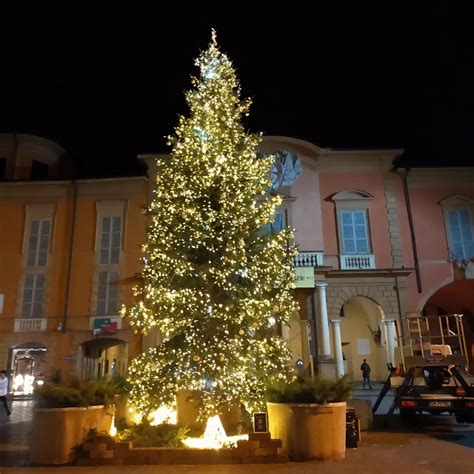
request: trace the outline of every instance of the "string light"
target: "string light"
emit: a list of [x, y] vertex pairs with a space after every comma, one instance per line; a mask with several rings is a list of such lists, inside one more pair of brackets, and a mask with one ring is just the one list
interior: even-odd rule
[[203, 419], [220, 414], [237, 404], [243, 404], [249, 412], [262, 410], [266, 385], [276, 380], [288, 380], [293, 376], [289, 367], [290, 351], [278, 331], [297, 310], [292, 291], [295, 286], [292, 258], [297, 252], [291, 241], [292, 231], [287, 229], [272, 235], [264, 235], [262, 226], [273, 221], [276, 207], [280, 205], [283, 197], [266, 193], [271, 186], [270, 171], [273, 157], [258, 157], [256, 151], [262, 135], [246, 133], [241, 121], [248, 113], [251, 101], [240, 99], [240, 87], [230, 60], [219, 49], [214, 35], [210, 46], [196, 61], [201, 77], [192, 79], [193, 88], [185, 94], [190, 110], [189, 117], [180, 117], [174, 135], [167, 139], [173, 150], [170, 158], [161, 157], [156, 160], [158, 175], [154, 198], [146, 211], [150, 223], [144, 249], [143, 287], [133, 289], [139, 303], [121, 310], [136, 330], [147, 333], [156, 326], [164, 336], [162, 343], [137, 357], [131, 365], [129, 375], [132, 386], [130, 399], [137, 412], [148, 416], [163, 406], [174, 406], [176, 394], [182, 390], [198, 390], [200, 394], [199, 416]]

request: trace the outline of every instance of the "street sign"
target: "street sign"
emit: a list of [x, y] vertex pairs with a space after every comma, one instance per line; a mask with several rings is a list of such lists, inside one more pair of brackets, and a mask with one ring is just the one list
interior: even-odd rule
[[254, 432], [266, 432], [268, 431], [267, 422], [267, 414], [265, 413], [255, 413], [253, 414], [254, 422]]
[[296, 284], [296, 288], [314, 288], [315, 284], [314, 269], [313, 267], [295, 267]]

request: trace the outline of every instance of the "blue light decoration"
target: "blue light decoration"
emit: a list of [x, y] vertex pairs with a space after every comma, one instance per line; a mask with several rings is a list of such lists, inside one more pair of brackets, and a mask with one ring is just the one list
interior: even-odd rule
[[300, 369], [303, 368], [304, 364], [303, 360], [302, 359], [298, 359], [295, 364], [296, 368]]
[[205, 68], [203, 68], [202, 75], [203, 75], [205, 79], [209, 80], [213, 79], [216, 75], [218, 68], [219, 64], [218, 60], [214, 59], [214, 60], [207, 64]]
[[272, 190], [276, 190], [282, 186], [291, 186], [297, 179], [301, 173], [302, 169], [301, 159], [298, 154], [294, 160], [290, 151], [277, 151], [275, 154], [275, 159], [271, 167]]
[[198, 126], [196, 126], [195, 125], [194, 130], [201, 141], [207, 141], [209, 137], [209, 136], [203, 129]]

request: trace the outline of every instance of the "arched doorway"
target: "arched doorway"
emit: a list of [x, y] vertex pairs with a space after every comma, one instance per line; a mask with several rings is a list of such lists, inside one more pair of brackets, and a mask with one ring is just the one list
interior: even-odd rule
[[8, 364], [8, 368], [13, 394], [16, 397], [30, 396], [33, 392], [36, 380], [43, 379], [46, 371], [46, 356], [47, 348], [43, 344], [35, 342], [28, 342], [14, 346], [9, 349]]
[[469, 365], [471, 372], [474, 370], [474, 280], [469, 280], [468, 279], [455, 281], [444, 286], [435, 292], [426, 302], [422, 312], [425, 315], [463, 314], [463, 324], [468, 350]]
[[128, 342], [115, 338], [103, 338], [97, 338], [86, 341], [81, 344], [81, 353], [82, 351], [80, 374], [81, 379], [111, 378], [120, 375], [125, 376], [128, 364]]
[[387, 376], [387, 354], [385, 344], [385, 332], [382, 323], [384, 316], [382, 308], [370, 298], [362, 296], [353, 296], [343, 304], [340, 315], [341, 319], [341, 334], [345, 373], [353, 380], [357, 381], [362, 380], [362, 374], [359, 368], [364, 358], [367, 362], [371, 367], [371, 379], [376, 380], [385, 380]]

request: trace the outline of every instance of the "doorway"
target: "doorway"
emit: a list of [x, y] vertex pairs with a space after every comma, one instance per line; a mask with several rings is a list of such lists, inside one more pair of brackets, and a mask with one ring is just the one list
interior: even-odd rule
[[46, 359], [47, 347], [41, 344], [34, 342], [30, 342], [11, 347], [9, 351], [9, 359], [8, 366], [11, 386], [14, 397], [30, 397], [38, 380], [43, 381], [46, 369]]

